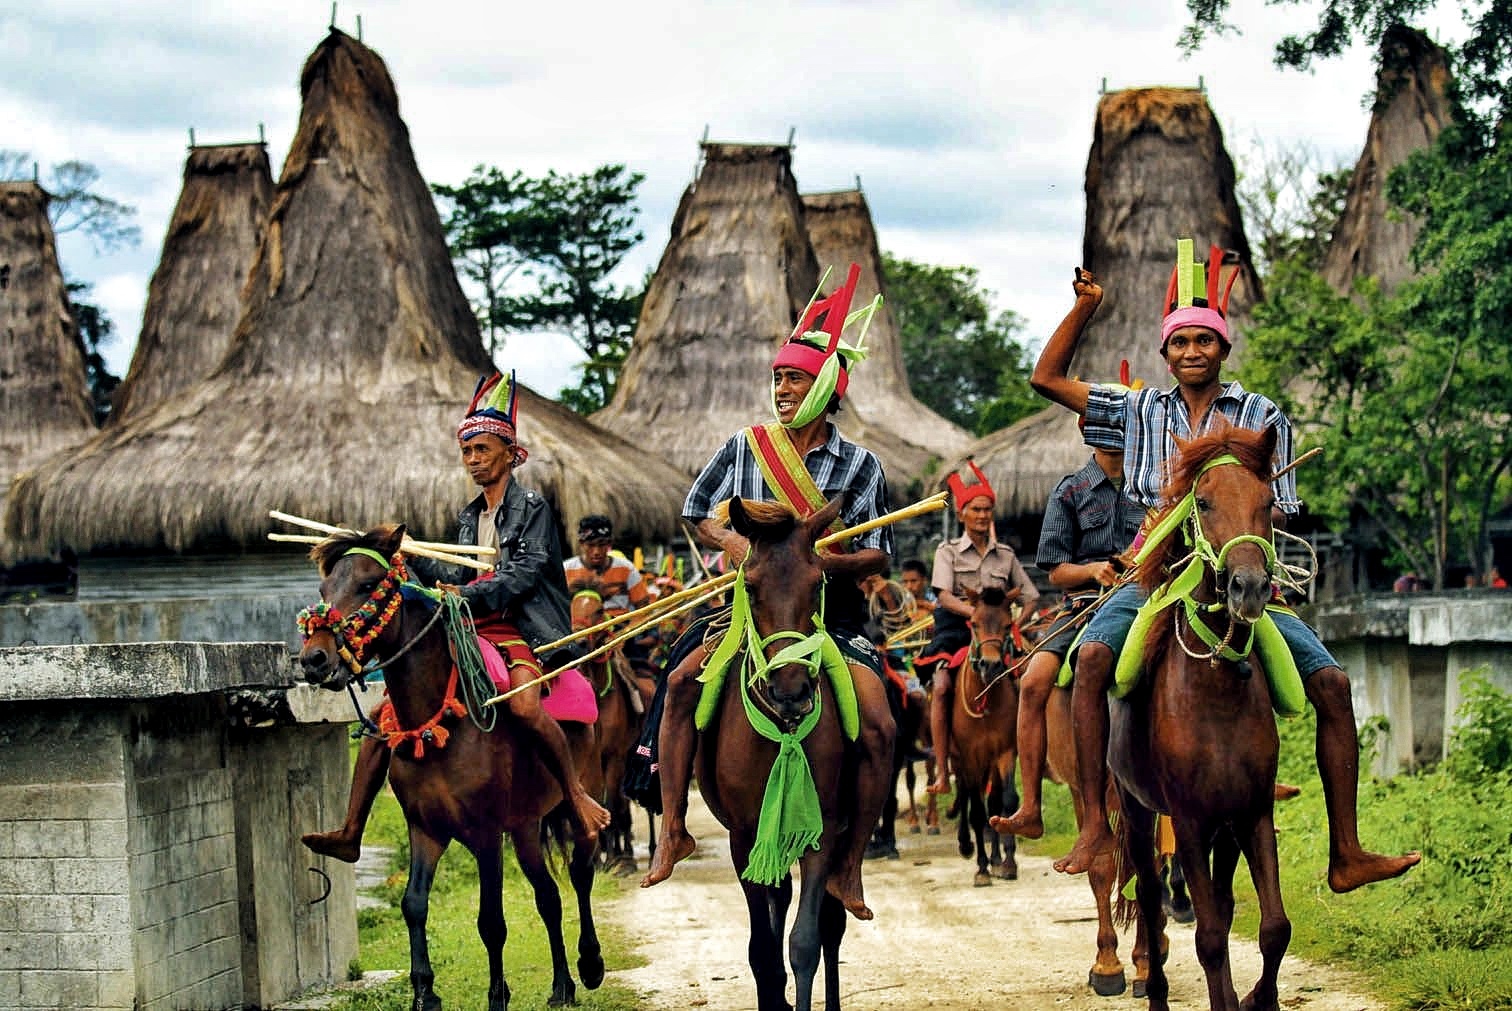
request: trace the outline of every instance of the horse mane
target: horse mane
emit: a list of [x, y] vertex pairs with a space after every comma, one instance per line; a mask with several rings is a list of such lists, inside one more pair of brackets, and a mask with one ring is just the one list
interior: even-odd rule
[[1006, 599], [1006, 590], [997, 586], [987, 586], [980, 591], [979, 600], [988, 607], [996, 608], [1003, 605]]
[[336, 533], [312, 547], [308, 556], [315, 563], [322, 578], [328, 575], [331, 567], [354, 548], [366, 548], [378, 550], [380, 545], [392, 539], [399, 524], [384, 524], [364, 533]]
[[[1162, 519], [1178, 506], [1191, 489], [1207, 462], [1226, 454], [1232, 455], [1254, 475], [1269, 484], [1274, 446], [1273, 429], [1257, 430], [1235, 426], [1220, 416], [1215, 418], [1210, 431], [1189, 441], [1178, 442], [1179, 454], [1171, 464], [1170, 475], [1161, 495], [1166, 503], [1157, 519]], [[1166, 578], [1166, 565], [1177, 550], [1175, 534], [1153, 549], [1141, 569], [1139, 583], [1147, 594], [1157, 588]]]
[[[764, 542], [783, 541], [800, 521], [798, 514], [787, 504], [779, 501], [760, 501], [743, 499], [742, 503], [747, 519], [758, 539]], [[730, 513], [730, 499], [716, 505], [712, 518], [721, 525], [727, 527], [731, 526]]]

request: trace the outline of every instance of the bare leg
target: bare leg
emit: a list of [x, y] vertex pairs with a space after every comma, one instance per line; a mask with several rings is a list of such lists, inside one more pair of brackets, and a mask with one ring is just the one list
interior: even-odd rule
[[366, 736], [361, 743], [355, 763], [346, 818], [341, 828], [332, 832], [304, 834], [300, 840], [315, 853], [352, 863], [358, 860], [365, 825], [374, 803], [386, 779], [390, 753], [385, 741]]
[[1106, 756], [1109, 731], [1109, 720], [1106, 697], [1112, 674], [1113, 653], [1105, 644], [1091, 641], [1081, 646], [1077, 653], [1072, 700], [1072, 716], [1076, 739], [1079, 787], [1084, 807], [1084, 816], [1079, 834], [1069, 854], [1054, 863], [1055, 869], [1064, 873], [1084, 873], [1098, 855], [1115, 844], [1109, 827], [1106, 806]]
[[945, 662], [941, 661], [933, 678], [930, 706], [930, 718], [931, 734], [936, 762], [936, 777], [926, 788], [926, 793], [942, 795], [950, 792], [949, 758], [950, 736], [949, 730], [952, 683], [951, 675]]
[[1045, 759], [1046, 741], [1045, 710], [1061, 659], [1050, 652], [1041, 652], [1031, 658], [1027, 671], [1021, 680], [1016, 731], [1023, 793], [1019, 808], [1008, 817], [995, 816], [989, 820], [993, 829], [1001, 834], [1011, 834], [1033, 839], [1041, 837], [1044, 831], [1041, 813], [1041, 786]]
[[1330, 833], [1329, 886], [1336, 892], [1346, 892], [1367, 884], [1401, 875], [1420, 861], [1420, 854], [1414, 851], [1395, 857], [1365, 851], [1359, 842], [1357, 819], [1358, 741], [1347, 675], [1339, 667], [1327, 667], [1313, 673], [1304, 682], [1307, 697], [1317, 709], [1316, 756], [1324, 790]]
[[574, 766], [569, 745], [560, 725], [542, 708], [539, 687], [511, 696], [508, 703], [512, 714], [536, 741], [537, 753], [561, 787], [580, 831], [587, 840], [596, 839], [599, 832], [608, 827], [612, 816], [584, 788]]
[[648, 887], [669, 878], [676, 863], [692, 854], [697, 845], [685, 823], [696, 743], [695, 712], [700, 689], [696, 679], [707, 651], [700, 647], [694, 650], [675, 670], [668, 674], [662, 719], [658, 735], [658, 759], [663, 811], [661, 830], [648, 872], [641, 882], [641, 887]]
[[856, 743], [860, 752], [852, 809], [846, 812], [850, 825], [837, 841], [838, 852], [826, 885], [828, 892], [841, 902], [850, 913], [860, 920], [869, 920], [874, 917], [863, 898], [862, 863], [872, 827], [876, 825], [892, 785], [892, 756], [896, 729], [882, 680], [864, 665], [851, 665], [849, 669], [855, 686], [860, 717], [860, 732]]

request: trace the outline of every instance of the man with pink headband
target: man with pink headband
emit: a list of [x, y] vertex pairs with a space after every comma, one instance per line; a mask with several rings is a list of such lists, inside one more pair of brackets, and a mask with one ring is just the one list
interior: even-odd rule
[[[554, 516], [543, 496], [513, 480], [513, 473], [529, 456], [516, 437], [517, 391], [513, 372], [506, 378], [497, 372], [481, 380], [457, 431], [462, 463], [481, 493], [460, 512], [456, 543], [496, 548], [494, 569], [483, 574], [418, 556], [407, 559], [414, 577], [461, 596], [468, 602], [478, 636], [493, 644], [505, 661], [515, 685], [541, 677], [542, 669], [533, 649], [566, 636], [570, 630], [569, 600]], [[521, 732], [558, 782], [578, 828], [591, 838], [609, 824], [609, 813], [585, 790], [574, 767], [568, 742], [560, 725], [542, 708], [540, 688], [513, 695], [506, 704], [512, 719], [500, 732]], [[315, 852], [352, 863], [358, 859], [365, 823], [388, 771], [389, 748], [381, 738], [368, 736], [359, 748], [345, 821], [336, 831], [303, 835], [302, 842]]]
[[[1123, 496], [1150, 516], [1161, 507], [1167, 462], [1177, 454], [1175, 438], [1189, 439], [1205, 434], [1220, 416], [1233, 426], [1276, 431], [1275, 472], [1292, 462], [1293, 440], [1290, 422], [1272, 401], [1218, 375], [1231, 350], [1226, 315], [1228, 289], [1220, 290], [1223, 251], [1213, 247], [1207, 266], [1193, 262], [1191, 239], [1178, 242], [1177, 266], [1162, 306], [1161, 352], [1176, 383], [1171, 389], [1128, 390], [1091, 384], [1067, 377], [1069, 366], [1083, 331], [1103, 297], [1092, 275], [1078, 268], [1074, 283], [1075, 305], [1047, 342], [1030, 380], [1037, 393], [1084, 416], [1085, 439], [1091, 447], [1123, 451]], [[1399, 875], [1420, 861], [1416, 852], [1394, 857], [1365, 851], [1357, 836], [1358, 743], [1348, 678], [1311, 628], [1290, 612], [1273, 614], [1317, 712], [1316, 754], [1330, 820], [1329, 886], [1338, 893]], [[1098, 853], [1113, 845], [1104, 803], [1109, 719], [1106, 697], [1115, 666], [1143, 597], [1131, 583], [1114, 592], [1088, 624], [1070, 658], [1075, 674], [1072, 700], [1081, 794], [1087, 808], [1080, 833], [1070, 853], [1055, 864], [1057, 871], [1083, 873]], [[1279, 526], [1300, 508], [1293, 471], [1274, 482], [1273, 522]]]

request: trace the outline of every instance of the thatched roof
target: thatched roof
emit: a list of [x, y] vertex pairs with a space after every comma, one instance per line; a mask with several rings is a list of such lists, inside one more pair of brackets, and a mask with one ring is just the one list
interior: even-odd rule
[[1448, 94], [1451, 78], [1444, 51], [1419, 31], [1399, 26], [1389, 29], [1383, 39], [1376, 99], [1363, 150], [1350, 179], [1345, 209], [1326, 253], [1321, 274], [1338, 291], [1347, 292], [1358, 277], [1376, 276], [1388, 291], [1414, 273], [1409, 254], [1419, 226], [1413, 218], [1389, 209], [1384, 190], [1388, 174], [1416, 151], [1429, 147], [1455, 116]]
[[959, 452], [972, 440], [968, 432], [922, 405], [910, 391], [897, 324], [889, 305], [879, 245], [866, 199], [860, 190], [802, 195], [807, 231], [818, 263], [832, 266], [831, 287], [844, 280], [844, 272], [852, 261], [862, 267], [853, 305], [862, 306], [881, 291], [884, 297], [883, 309], [874, 317], [866, 339], [869, 356], [856, 370], [837, 423], [844, 434], [879, 454], [892, 487], [901, 496], [915, 481], [921, 486], [943, 458]]
[[87, 439], [95, 429], [82, 349], [71, 313], [47, 211], [49, 195], [34, 182], [0, 182], [0, 494], [16, 473], [30, 468], [51, 454]]
[[[456, 280], [435, 207], [415, 162], [391, 78], [378, 54], [334, 29], [307, 60], [301, 79], [303, 108], [248, 281], [244, 310], [223, 363], [209, 376], [101, 434], [82, 450], [50, 464], [13, 488], [5, 526], [27, 540], [79, 549], [263, 546], [271, 508], [360, 527], [401, 519], [423, 537], [447, 537], [457, 509], [476, 492], [458, 464], [454, 430], [479, 374], [490, 370], [473, 315]], [[520, 479], [546, 493], [569, 528], [584, 511], [608, 511], [626, 528], [649, 534], [672, 531], [686, 481], [667, 466], [525, 390], [520, 403], [520, 438], [533, 454]]]
[[[1234, 364], [1243, 349], [1243, 326], [1249, 308], [1261, 296], [1234, 191], [1235, 173], [1217, 122], [1201, 90], [1148, 87], [1105, 94], [1099, 101], [1085, 184], [1087, 203], [1082, 265], [1096, 274], [1106, 296], [1088, 328], [1071, 367], [1073, 373], [1088, 381], [1116, 381], [1121, 360], [1128, 359], [1134, 377], [1159, 385], [1169, 378], [1159, 355], [1158, 324], [1179, 237], [1193, 237], [1203, 260], [1210, 242], [1238, 254], [1241, 272], [1229, 302]], [[1057, 406], [982, 439], [947, 465], [946, 473], [973, 457], [998, 490], [998, 515], [1008, 517], [1041, 512], [1057, 480], [1084, 464], [1088, 455], [1072, 414]], [[1067, 311], [1073, 302], [1069, 281], [1064, 291]]]
[[690, 474], [695, 474], [722, 443], [742, 427], [770, 419], [770, 366], [781, 342], [787, 338], [818, 282], [818, 268], [804, 225], [803, 211], [791, 167], [791, 147], [747, 144], [702, 143], [702, 168], [683, 196], [672, 223], [671, 236], [646, 293], [630, 350], [612, 402], [591, 417], [594, 422], [641, 445], [653, 445], [664, 458]]
[[251, 262], [260, 244], [274, 185], [264, 143], [191, 147], [184, 169], [183, 187], [169, 224], [158, 266], [151, 280], [140, 333], [126, 377], [114, 394], [110, 424], [118, 424], [210, 373], [224, 356], [241, 313], [241, 296]]

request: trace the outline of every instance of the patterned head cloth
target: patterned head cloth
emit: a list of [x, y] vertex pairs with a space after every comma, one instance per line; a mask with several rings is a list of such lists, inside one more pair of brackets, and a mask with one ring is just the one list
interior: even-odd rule
[[596, 514], [583, 516], [578, 525], [577, 539], [584, 543], [608, 542], [612, 540], [612, 520], [607, 516]]
[[[802, 428], [820, 416], [828, 406], [832, 396], [842, 398], [848, 386], [848, 368], [866, 357], [864, 338], [873, 316], [883, 301], [880, 293], [868, 305], [852, 313], [849, 309], [860, 274], [859, 266], [851, 263], [845, 284], [822, 300], [816, 292], [787, 342], [783, 344], [772, 368], [794, 367], [815, 377], [815, 381], [792, 421], [784, 424], [789, 429]], [[841, 341], [843, 329], [859, 321], [863, 324], [853, 346]], [[827, 270], [820, 283], [821, 289], [828, 276]], [[776, 413], [774, 388], [773, 408]], [[822, 326], [817, 322], [822, 314]]]
[[515, 374], [513, 369], [506, 380], [499, 371], [480, 379], [466, 413], [458, 426], [457, 435], [460, 444], [481, 434], [494, 434], [514, 451], [514, 466], [518, 467], [528, 459], [528, 451], [516, 441], [516, 421], [518, 404]]
[[947, 479], [947, 485], [957, 510], [963, 509], [967, 503], [978, 497], [986, 497], [990, 503], [995, 504], [996, 496], [986, 476], [973, 461], [968, 460], [968, 465], [976, 480], [973, 484], [966, 484], [957, 472], [950, 474]]
[[1177, 262], [1173, 270], [1164, 302], [1160, 349], [1163, 355], [1170, 336], [1177, 328], [1194, 325], [1205, 327], [1216, 332], [1226, 349], [1231, 345], [1226, 320], [1229, 295], [1239, 273], [1238, 267], [1234, 268], [1220, 294], [1223, 252], [1218, 246], [1210, 246], [1209, 262], [1205, 265], [1193, 260], [1193, 239], [1178, 239]]

